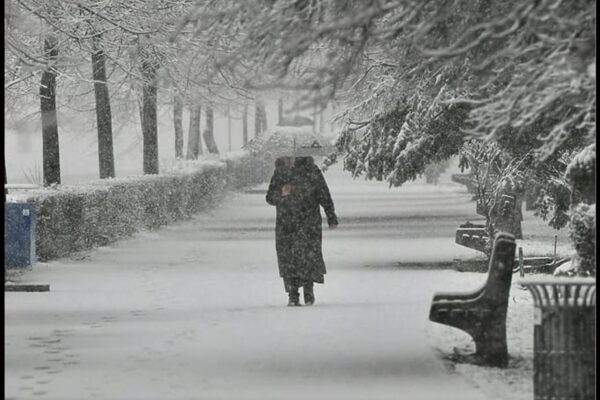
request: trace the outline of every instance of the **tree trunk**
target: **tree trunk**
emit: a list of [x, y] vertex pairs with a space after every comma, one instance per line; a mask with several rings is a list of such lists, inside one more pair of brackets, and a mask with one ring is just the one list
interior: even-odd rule
[[255, 102], [255, 137], [259, 137], [261, 132], [261, 124], [262, 116], [260, 108], [260, 104], [258, 100], [256, 101]]
[[175, 141], [175, 155], [177, 159], [182, 159], [183, 157], [183, 102], [182, 98], [180, 94], [176, 94], [174, 97], [174, 104], [173, 108]]
[[278, 101], [278, 125], [282, 125], [284, 121], [283, 108], [283, 98], [280, 97]]
[[143, 174], [159, 174], [158, 155], [157, 126], [157, 66], [149, 59], [143, 61], [142, 68], [142, 75], [144, 79], [142, 93], [142, 124], [143, 146]]
[[245, 147], [247, 145], [248, 141], [248, 104], [246, 103], [245, 102], [244, 107], [242, 121], [243, 146]]
[[200, 103], [195, 103], [191, 105], [190, 114], [190, 119], [188, 136], [187, 159], [197, 159], [200, 153], [202, 155], [202, 146], [200, 138], [200, 131], [201, 107]]
[[206, 146], [209, 153], [214, 154], [220, 154], [214, 138], [213, 110], [211, 106], [207, 106], [206, 113], [206, 128], [203, 135]]
[[232, 149], [231, 127], [231, 116], [230, 109], [231, 108], [227, 107], [227, 121], [228, 141], [228, 151], [231, 151]]
[[313, 133], [316, 133], [317, 131], [317, 108], [315, 104], [313, 107], [313, 122], [312, 129]]
[[92, 66], [96, 107], [98, 141], [99, 173], [100, 179], [115, 177], [114, 154], [113, 149], [112, 126], [112, 119], [106, 72], [106, 57], [103, 51], [98, 45], [98, 38], [94, 38], [94, 51], [92, 54]]
[[141, 93], [137, 92], [137, 96], [138, 106], [140, 121], [140, 126], [143, 122], [143, 99]]
[[260, 104], [261, 124], [261, 133], [267, 131], [268, 129], [267, 121], [266, 108], [263, 102], [261, 100]]
[[60, 164], [59, 143], [56, 108], [56, 71], [51, 64], [57, 59], [58, 53], [58, 40], [53, 36], [48, 36], [44, 42], [44, 46], [45, 56], [51, 66], [42, 73], [40, 88], [40, 99], [42, 126], [43, 146], [43, 164], [44, 186], [48, 186], [54, 184], [60, 184]]
[[334, 132], [336, 129], [334, 119], [336, 115], [336, 107], [334, 103], [332, 103], [331, 109], [331, 113], [330, 128], [331, 132]]
[[319, 134], [323, 134], [324, 130], [324, 112], [322, 109], [319, 114]]

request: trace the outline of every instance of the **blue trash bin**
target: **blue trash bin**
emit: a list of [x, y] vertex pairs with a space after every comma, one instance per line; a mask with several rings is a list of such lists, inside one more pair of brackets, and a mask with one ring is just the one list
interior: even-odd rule
[[5, 252], [4, 256], [6, 268], [19, 268], [30, 267], [35, 261], [35, 208], [33, 203], [5, 203], [4, 228]]

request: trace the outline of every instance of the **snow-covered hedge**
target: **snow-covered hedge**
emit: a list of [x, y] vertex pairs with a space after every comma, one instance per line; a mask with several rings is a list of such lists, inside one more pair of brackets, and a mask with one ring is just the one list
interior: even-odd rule
[[229, 189], [237, 189], [264, 181], [270, 171], [270, 166], [260, 159], [242, 153], [227, 156], [220, 160], [180, 161], [167, 173], [159, 175], [150, 175], [100, 180], [83, 185], [61, 186], [29, 192], [26, 196], [9, 196], [7, 201], [26, 201], [35, 203], [37, 221], [36, 232], [36, 251], [38, 259], [43, 261], [68, 255], [75, 252], [107, 244], [143, 229], [154, 229], [171, 222], [185, 219], [194, 214], [206, 210], [223, 198]]
[[596, 275], [596, 227], [595, 204], [595, 179], [596, 161], [595, 142], [576, 154], [568, 166], [565, 175], [566, 180], [571, 186], [571, 213], [569, 234], [576, 251], [570, 266], [555, 270], [555, 275]]
[[565, 175], [566, 180], [572, 187], [574, 194], [573, 202], [583, 201], [585, 203], [590, 204], [595, 202], [595, 188], [596, 155], [595, 142], [585, 148], [575, 156], [567, 167]]
[[585, 275], [590, 274], [595, 274], [596, 268], [596, 227], [595, 204], [590, 205], [581, 203], [573, 207], [570, 227], [570, 237], [573, 242], [577, 254], [574, 260], [574, 267], [577, 273]]

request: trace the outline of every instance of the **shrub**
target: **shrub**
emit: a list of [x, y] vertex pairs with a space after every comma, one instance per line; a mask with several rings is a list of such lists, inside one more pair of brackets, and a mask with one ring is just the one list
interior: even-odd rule
[[572, 215], [570, 223], [570, 237], [574, 245], [577, 254], [574, 260], [575, 269], [578, 274], [585, 275], [595, 275], [596, 267], [596, 252], [595, 247], [596, 239], [595, 226], [596, 228], [595, 211], [595, 204], [590, 205], [581, 203], [574, 207], [573, 206]]
[[194, 214], [204, 211], [217, 204], [230, 189], [237, 189], [264, 181], [269, 170], [263, 160], [241, 152], [222, 161], [213, 160], [181, 161], [171, 171], [162, 175], [148, 175], [95, 181], [85, 185], [59, 186], [36, 191], [16, 200], [34, 202], [36, 211], [36, 253], [39, 260], [44, 261], [66, 256], [74, 252], [105, 245], [144, 229], [155, 229], [172, 222], [185, 219]]

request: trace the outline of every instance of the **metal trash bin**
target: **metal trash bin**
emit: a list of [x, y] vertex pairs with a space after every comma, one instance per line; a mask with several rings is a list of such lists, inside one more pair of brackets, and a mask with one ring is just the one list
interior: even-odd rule
[[540, 400], [595, 400], [595, 359], [596, 355], [595, 338], [595, 280], [565, 278], [542, 281], [527, 280], [521, 283], [529, 289], [534, 301], [534, 400]]
[[5, 247], [4, 252], [5, 268], [16, 268], [31, 267], [36, 260], [35, 249], [35, 207], [33, 203], [5, 203], [4, 226], [4, 241]]

